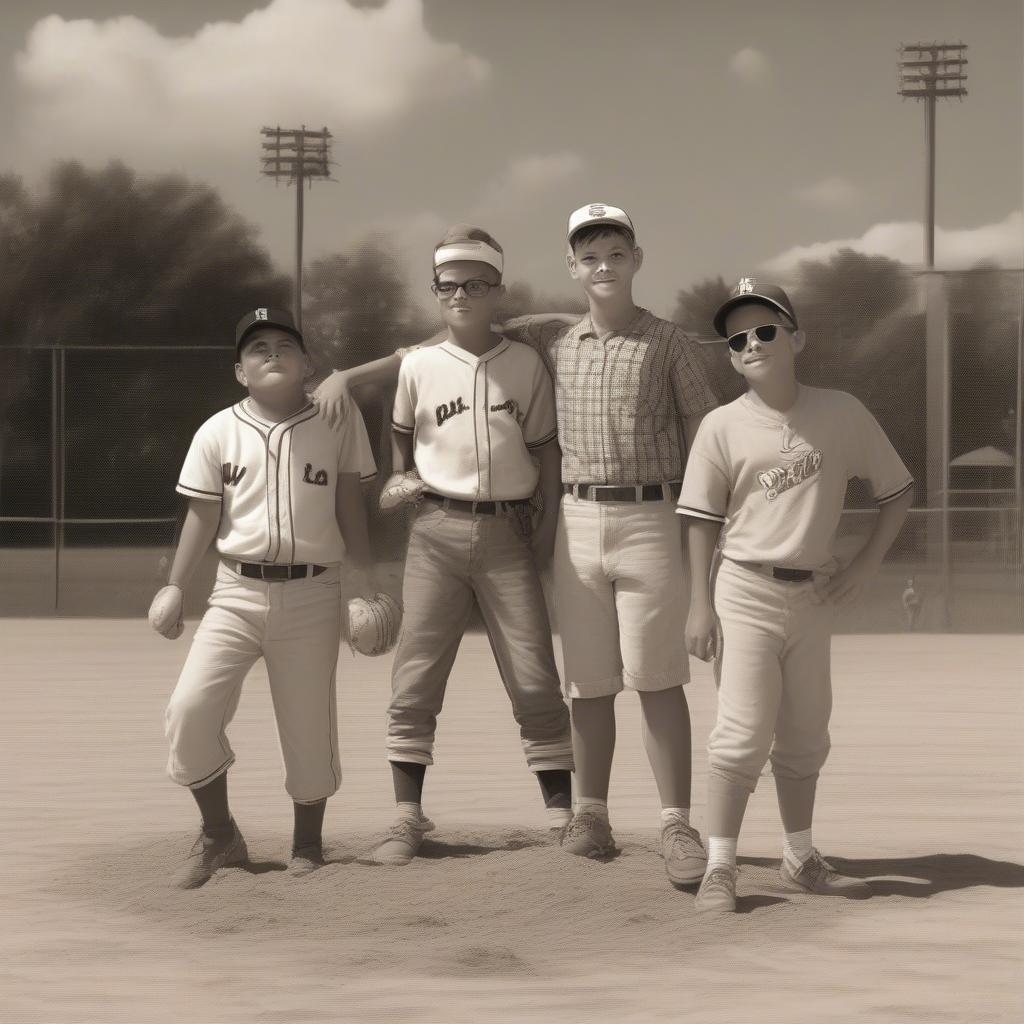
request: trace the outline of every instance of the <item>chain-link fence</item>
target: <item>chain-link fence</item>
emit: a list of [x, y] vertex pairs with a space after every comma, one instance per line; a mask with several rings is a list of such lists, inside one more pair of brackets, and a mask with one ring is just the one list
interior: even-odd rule
[[[166, 576], [182, 505], [173, 488], [192, 435], [204, 419], [241, 398], [230, 348], [113, 346], [101, 348], [0, 348], [0, 615], [140, 615]], [[831, 380], [826, 384], [856, 393], [880, 420], [918, 479], [914, 510], [865, 600], [843, 617], [845, 630], [889, 631], [910, 628], [984, 632], [1024, 630], [1022, 583], [1022, 519], [1016, 449], [1019, 445], [1019, 379], [976, 371], [997, 349], [1012, 368], [1020, 356], [1001, 349], [1019, 345], [1021, 275], [1002, 275], [997, 289], [991, 276], [948, 281], [948, 333], [952, 349], [951, 457], [945, 496], [931, 472], [935, 444], [924, 393], [913, 402], [891, 400], [902, 380], [881, 389], [857, 379]], [[838, 538], [841, 557], [853, 552], [869, 531], [873, 513], [869, 497], [852, 485]], [[401, 558], [404, 542], [404, 520], [377, 516], [370, 500], [372, 536], [378, 558]], [[381, 464], [387, 463], [388, 396], [380, 394], [363, 405], [364, 416]], [[201, 610], [215, 564], [212, 554], [190, 590], [187, 607], [192, 614]], [[911, 319], [924, 346], [924, 315]], [[988, 311], [979, 323], [978, 305]]]

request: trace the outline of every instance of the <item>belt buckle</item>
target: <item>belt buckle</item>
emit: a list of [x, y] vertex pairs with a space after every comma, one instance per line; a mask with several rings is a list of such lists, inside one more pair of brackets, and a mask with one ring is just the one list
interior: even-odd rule
[[261, 571], [262, 578], [266, 581], [286, 581], [291, 579], [290, 566], [278, 565], [263, 565]]

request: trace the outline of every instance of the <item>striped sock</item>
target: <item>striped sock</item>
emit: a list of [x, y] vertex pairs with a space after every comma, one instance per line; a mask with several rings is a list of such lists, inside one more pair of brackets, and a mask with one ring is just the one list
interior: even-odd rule
[[735, 869], [737, 852], [737, 838], [709, 836], [708, 841], [708, 870], [718, 865]]

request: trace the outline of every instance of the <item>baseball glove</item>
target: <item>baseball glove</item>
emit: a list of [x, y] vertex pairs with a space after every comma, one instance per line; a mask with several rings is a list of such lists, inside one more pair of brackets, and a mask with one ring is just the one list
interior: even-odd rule
[[395, 473], [388, 480], [382, 489], [379, 499], [379, 506], [382, 512], [392, 511], [405, 503], [416, 505], [420, 502], [425, 486], [423, 481], [415, 469], [404, 473]]
[[372, 657], [385, 654], [395, 646], [402, 620], [402, 609], [400, 604], [387, 593], [378, 592], [370, 599], [359, 597], [350, 600], [347, 605], [348, 629], [348, 643], [353, 652]]

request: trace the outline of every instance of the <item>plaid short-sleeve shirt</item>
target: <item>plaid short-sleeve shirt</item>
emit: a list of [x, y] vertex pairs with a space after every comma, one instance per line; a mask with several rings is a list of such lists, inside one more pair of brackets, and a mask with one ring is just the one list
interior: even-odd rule
[[685, 459], [682, 424], [685, 418], [703, 413], [718, 404], [691, 337], [678, 326], [641, 309], [623, 332], [597, 335], [589, 313], [572, 327], [557, 323], [539, 323], [526, 316], [506, 323], [505, 335], [533, 346], [542, 356], [554, 381], [559, 440], [563, 452], [562, 473], [563, 482], [629, 485], [682, 479]]

